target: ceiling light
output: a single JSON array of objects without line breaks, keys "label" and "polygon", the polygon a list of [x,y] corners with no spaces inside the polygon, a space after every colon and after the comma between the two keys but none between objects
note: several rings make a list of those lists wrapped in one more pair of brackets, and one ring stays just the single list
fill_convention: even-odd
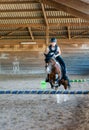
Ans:
[{"label": "ceiling light", "polygon": [[21,44],[36,44],[36,42],[21,42]]}]

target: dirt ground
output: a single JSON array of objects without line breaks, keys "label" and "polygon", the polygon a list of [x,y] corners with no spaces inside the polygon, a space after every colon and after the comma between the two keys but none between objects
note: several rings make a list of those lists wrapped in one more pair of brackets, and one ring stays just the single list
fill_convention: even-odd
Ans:
[{"label": "dirt ground", "polygon": [[[89,130],[89,95],[66,95],[67,101],[64,101],[62,95],[59,95],[60,101],[61,102],[57,103],[57,95],[0,95],[0,130]],[[33,77],[26,76],[28,77],[20,76],[0,76],[0,90],[29,90],[34,89],[36,90],[41,89],[41,84],[40,86],[41,81],[45,79],[45,76],[31,76]],[[85,82],[83,83],[71,83],[71,90],[89,90],[89,82]],[[70,79],[84,79],[89,77],[89,76],[85,76],[69,75]],[[48,83],[46,89],[50,90],[50,86]],[[63,90],[62,86],[58,89]]]}]

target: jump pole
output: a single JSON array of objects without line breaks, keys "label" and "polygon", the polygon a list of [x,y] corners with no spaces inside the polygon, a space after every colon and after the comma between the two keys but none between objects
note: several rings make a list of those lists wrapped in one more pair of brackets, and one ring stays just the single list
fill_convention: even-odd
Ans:
[{"label": "jump pole", "polygon": [[70,82],[89,82],[89,79],[73,79],[75,80],[70,80]]},{"label": "jump pole", "polygon": [[25,94],[39,94],[37,95],[46,94],[54,94],[52,95],[57,94],[69,94],[73,95],[78,94],[89,94],[89,91],[85,90],[87,91],[61,91],[57,90],[59,91],[53,90],[28,90],[24,91],[20,90],[11,90],[13,91],[9,90],[5,90],[7,91],[1,90],[0,89],[0,94],[15,94],[13,95],[18,94],[16,95]]}]

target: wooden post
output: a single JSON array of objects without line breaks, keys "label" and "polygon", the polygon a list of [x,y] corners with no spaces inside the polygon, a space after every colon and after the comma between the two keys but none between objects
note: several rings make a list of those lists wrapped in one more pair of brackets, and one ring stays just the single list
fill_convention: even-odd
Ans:
[{"label": "wooden post", "polygon": [[69,40],[71,39],[70,28],[70,26],[67,27],[68,32],[68,36]]},{"label": "wooden post", "polygon": [[49,27],[47,25],[46,30],[46,46],[48,46],[49,42]]}]

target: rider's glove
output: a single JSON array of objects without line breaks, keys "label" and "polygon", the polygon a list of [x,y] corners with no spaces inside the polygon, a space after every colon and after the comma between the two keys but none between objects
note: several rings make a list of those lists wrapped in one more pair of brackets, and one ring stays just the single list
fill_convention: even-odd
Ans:
[{"label": "rider's glove", "polygon": [[55,58],[59,56],[59,54],[57,54],[53,56],[55,57]]}]

